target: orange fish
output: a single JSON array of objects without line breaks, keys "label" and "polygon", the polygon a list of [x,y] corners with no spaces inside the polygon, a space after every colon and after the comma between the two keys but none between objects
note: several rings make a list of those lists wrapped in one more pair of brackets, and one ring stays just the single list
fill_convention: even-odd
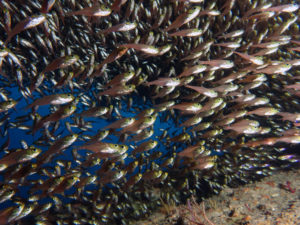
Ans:
[{"label": "orange fish", "polygon": [[245,13],[243,17],[243,19],[249,16],[250,15],[251,15],[260,11],[264,9],[270,8],[272,5],[271,1],[270,3],[266,3],[265,5],[258,6],[254,8],[252,8]]},{"label": "orange fish", "polygon": [[3,156],[0,160],[0,171],[2,171],[9,167],[18,163],[22,163],[30,160],[36,157],[40,154],[42,150],[34,147],[30,147],[27,149],[18,149],[15,151],[7,154]]},{"label": "orange fish", "polygon": [[222,38],[226,38],[224,39],[228,38],[231,38],[238,37],[244,34],[244,30],[238,30],[231,32],[217,37],[219,38],[217,39]]},{"label": "orange fish", "polygon": [[153,99],[162,98],[167,95],[171,93],[173,90],[174,92],[175,86],[168,86],[170,87],[161,88],[159,92],[154,96],[152,97]]},{"label": "orange fish", "polygon": [[95,67],[95,72],[90,76],[92,77],[97,76],[95,75],[99,74],[99,70],[105,65],[115,61],[116,60],[120,58],[127,52],[128,48],[120,47],[115,49],[104,59],[104,60],[101,64]]},{"label": "orange fish", "polygon": [[291,40],[291,42],[297,45],[300,45],[300,41],[295,40]]},{"label": "orange fish", "polygon": [[152,85],[163,86],[170,86],[168,87],[174,86],[178,86],[180,83],[180,79],[178,78],[160,78],[157,80],[148,82],[144,85],[148,86]]},{"label": "orange fish", "polygon": [[207,69],[207,66],[203,65],[199,64],[201,65],[196,65],[188,68],[183,71],[182,73],[177,76],[178,78],[191,75],[203,72],[204,71]]},{"label": "orange fish", "polygon": [[292,18],[288,19],[281,24],[278,28],[279,29],[276,29],[275,33],[273,33],[274,36],[279,35],[281,35],[283,33],[293,24],[298,20],[298,16],[293,16],[295,17],[290,17]]},{"label": "orange fish", "polygon": [[260,12],[262,13],[258,13],[250,16],[244,19],[249,20],[254,19],[261,20],[265,20],[274,16],[276,14],[273,12]]},{"label": "orange fish", "polygon": [[160,52],[159,48],[154,47],[154,46],[144,44],[140,44],[133,43],[129,44],[123,44],[118,46],[124,48],[132,48],[136,50],[141,51],[146,54],[154,56],[159,54]]},{"label": "orange fish", "polygon": [[123,73],[116,76],[104,86],[106,88],[110,86],[115,86],[119,85],[124,84],[133,78],[135,74],[133,71],[128,71],[130,72]]},{"label": "orange fish", "polygon": [[231,125],[223,128],[226,130],[231,130],[229,129],[233,130],[238,133],[243,134],[241,133],[248,134],[253,134],[258,133],[260,129],[259,128],[259,127],[251,125],[252,124],[242,124],[236,125],[238,124],[233,124]]},{"label": "orange fish", "polygon": [[247,72],[242,71],[240,72],[234,72],[231,74],[219,80],[212,82],[214,84],[223,84],[230,83],[237,79],[241,78],[247,75]]},{"label": "orange fish", "polygon": [[58,105],[68,103],[74,100],[74,96],[71,94],[53,94],[55,95],[51,95],[45,96],[41,98],[36,100],[25,108],[28,109],[36,106],[47,105],[47,104]]},{"label": "orange fish", "polygon": [[68,72],[70,73],[67,73],[59,79],[55,85],[54,84],[54,88],[60,88],[64,86],[65,85],[69,84],[69,83],[72,79],[73,77],[74,79],[74,73],[72,72]]},{"label": "orange fish", "polygon": [[272,54],[276,52],[277,52],[278,48],[278,47],[274,48],[269,48],[263,49],[253,54],[252,56],[262,56]]},{"label": "orange fish", "polygon": [[96,107],[89,108],[89,109],[84,111],[77,115],[77,116],[82,117],[99,117],[103,115],[104,115],[109,112],[109,107],[99,106],[94,106]]},{"label": "orange fish", "polygon": [[212,16],[217,16],[221,14],[221,12],[216,10],[203,10],[205,11],[201,11],[198,15],[199,16],[205,15]]},{"label": "orange fish", "polygon": [[281,42],[278,42],[275,41],[271,42],[266,42],[252,45],[249,47],[258,48],[276,48],[280,46],[281,44]]},{"label": "orange fish", "polygon": [[288,120],[292,122],[295,122],[300,120],[300,113],[294,113],[284,112],[280,112],[276,115],[278,115],[282,116],[282,120]]},{"label": "orange fish", "polygon": [[[293,40],[291,40],[292,37],[288,35],[271,35],[270,37],[266,38],[266,40],[275,41],[290,42],[288,41],[293,42]],[[300,45],[300,42],[299,43]]]},{"label": "orange fish", "polygon": [[297,84],[287,85],[286,84],[285,89],[289,89],[294,88],[292,89],[300,90],[300,83],[295,83]]},{"label": "orange fish", "polygon": [[173,109],[178,109],[184,111],[192,113],[196,113],[200,111],[202,109],[202,105],[199,103],[182,102],[182,103],[174,105],[175,106],[169,107]]},{"label": "orange fish", "polygon": [[85,16],[89,16],[102,17],[107,16],[111,14],[111,9],[103,5],[102,6],[96,5],[95,5],[91,7],[87,7],[77,11],[67,13],[66,16],[80,15]]},{"label": "orange fish", "polygon": [[286,136],[280,137],[279,136],[278,141],[289,143],[295,144],[299,144],[300,142],[300,135],[295,135],[291,136]]},{"label": "orange fish", "polygon": [[120,96],[129,94],[135,90],[135,85],[131,84],[129,85],[121,85],[113,87],[105,91],[99,93],[97,96],[107,95],[112,96]]},{"label": "orange fish", "polygon": [[77,150],[84,149],[92,151],[95,153],[100,153],[113,154],[118,153],[122,154],[126,151],[128,150],[128,146],[116,144],[100,142],[96,142],[96,143],[85,145],[83,145],[77,148]]},{"label": "orange fish", "polygon": [[240,87],[238,85],[234,84],[223,84],[223,85],[212,88],[215,91],[223,93],[224,92],[231,92],[236,90]]},{"label": "orange fish", "polygon": [[177,154],[181,157],[186,157],[193,158],[195,154],[195,152],[197,149],[201,149],[201,146],[199,145],[192,145],[194,146],[190,146],[184,149],[180,152]]},{"label": "orange fish", "polygon": [[289,60],[286,61],[286,63],[291,65],[294,66],[299,66],[300,64],[300,57],[299,59]]},{"label": "orange fish", "polygon": [[184,123],[180,124],[180,127],[187,127],[187,128],[195,125],[201,122],[202,121],[202,117],[198,115],[196,115],[191,118],[185,121]]},{"label": "orange fish", "polygon": [[226,60],[219,60],[215,59],[217,60],[200,61],[198,62],[201,64],[205,64],[215,67],[226,69],[232,68],[234,65],[232,61]]},{"label": "orange fish", "polygon": [[189,37],[197,37],[203,34],[203,30],[199,29],[192,28],[190,29],[186,29],[174,32],[175,33],[170,33],[169,36],[174,36]]},{"label": "orange fish", "polygon": [[74,55],[72,56],[66,56],[60,57],[54,60],[48,65],[45,68],[39,75],[35,76],[33,81],[29,88],[30,92],[31,93],[41,85],[44,80],[45,76],[44,74],[47,72],[49,72],[58,69],[64,68],[69,66],[73,64],[79,60],[79,56],[78,55]]},{"label": "orange fish", "polygon": [[141,129],[143,130],[139,133],[135,135],[127,141],[132,142],[138,142],[146,139],[152,136],[154,133],[153,129],[147,130],[149,129]]},{"label": "orange fish", "polygon": [[224,101],[222,98],[212,98],[206,103],[205,104],[201,110],[199,110],[199,112],[203,112],[214,109],[220,106]]},{"label": "orange fish", "polygon": [[8,34],[8,36],[6,40],[5,41],[5,45],[10,41],[12,37],[13,37],[19,33],[23,31],[37,26],[45,22],[46,20],[46,15],[44,14],[40,14],[42,15],[37,15],[30,17],[26,18],[26,19],[19,22]]},{"label": "orange fish", "polygon": [[202,53],[203,55],[205,51],[208,51],[208,48],[209,50],[214,41],[212,40],[210,41],[208,41],[201,44],[193,50],[191,51],[189,55],[181,59],[181,61],[183,61],[195,59],[201,56],[202,56]]},{"label": "orange fish", "polygon": [[72,145],[77,139],[78,138],[78,134],[73,134],[66,136],[55,141],[49,148],[49,149],[37,158],[37,162],[38,166],[42,166],[41,165],[50,161],[52,156],[56,153],[57,154],[61,152],[65,149]]},{"label": "orange fish", "polygon": [[136,154],[138,153],[147,151],[156,147],[158,143],[157,141],[149,139],[151,140],[144,142],[137,147],[132,151],[132,154]]},{"label": "orange fish", "polygon": [[140,118],[135,120],[134,122],[127,126],[123,128],[124,129],[120,131],[119,134],[130,133],[135,132],[135,133],[139,130],[144,129],[150,126],[154,123],[156,119],[156,115],[152,115],[154,116],[140,117]]},{"label": "orange fish", "polygon": [[264,105],[268,103],[269,103],[269,99],[264,97],[259,97],[257,98],[256,98],[252,100],[245,102],[247,106],[253,106]]},{"label": "orange fish", "polygon": [[222,14],[223,16],[229,13],[233,7],[236,1],[237,0],[227,0],[223,6],[222,6],[220,10],[223,10]]},{"label": "orange fish", "polygon": [[254,56],[238,52],[234,51],[234,53],[238,55],[244,59],[256,65],[262,65],[264,64],[264,60],[263,62],[262,57]]},{"label": "orange fish", "polygon": [[106,35],[112,32],[120,32],[129,31],[135,29],[137,26],[138,25],[134,22],[123,22],[123,23],[115,25],[116,26],[112,26],[104,30],[103,30],[99,32],[103,34]]},{"label": "orange fish", "polygon": [[247,115],[256,114],[254,115],[265,116],[271,116],[277,114],[279,111],[277,109],[270,107],[261,107],[263,108],[259,108],[252,111],[248,111],[247,114]]},{"label": "orange fish", "polygon": [[69,66],[73,64],[79,60],[79,56],[77,55],[72,55],[68,56],[64,56],[57,58],[54,60],[48,65],[45,68],[41,73],[44,73],[52,71],[57,69],[61,69]]},{"label": "orange fish", "polygon": [[297,4],[284,4],[286,5],[281,5],[267,8],[263,9],[260,9],[260,11],[271,11],[280,13],[281,12],[294,12],[298,10],[299,9],[299,5]]},{"label": "orange fish", "polygon": [[128,126],[134,123],[135,119],[133,118],[124,118],[120,119],[108,125],[101,129],[114,129],[123,128]]},{"label": "orange fish", "polygon": [[53,189],[53,191],[47,193],[47,195],[59,193],[63,193],[66,190],[70,189],[75,183],[79,181],[79,177],[76,175],[70,175],[66,177],[65,178],[65,179]]},{"label": "orange fish", "polygon": [[239,43],[235,42],[227,42],[223,43],[217,43],[212,45],[217,46],[225,47],[233,49],[239,48],[241,45]]},{"label": "orange fish", "polygon": [[199,12],[200,14],[201,7],[197,6],[194,6],[186,12],[177,17],[173,23],[168,27],[164,30],[167,31],[169,31],[173,29],[178,28],[185,24],[189,22],[198,16]]},{"label": "orange fish", "polygon": [[266,78],[265,74],[256,74],[254,75],[248,75],[242,79],[237,82],[238,84],[243,83],[248,83],[260,81],[265,81],[267,80],[267,76]]},{"label": "orange fish", "polygon": [[214,98],[218,96],[218,93],[216,91],[206,88],[199,86],[184,85],[186,86],[185,87],[192,89],[196,91],[201,94],[205,95],[209,97]]},{"label": "orange fish", "polygon": [[111,10],[114,12],[118,12],[120,10],[121,6],[127,2],[127,0],[115,0],[111,7]]},{"label": "orange fish", "polygon": [[269,137],[271,138],[266,138],[261,140],[251,141],[246,142],[244,145],[248,147],[256,147],[262,145],[274,145],[278,140],[278,138],[276,137]]},{"label": "orange fish", "polygon": [[282,64],[275,65],[271,65],[265,68],[256,70],[255,73],[260,73],[273,74],[277,73],[278,74],[283,74],[283,75],[289,70],[292,68],[292,65],[285,63],[280,63]]},{"label": "orange fish", "polygon": [[41,12],[42,13],[47,13],[51,10],[54,5],[56,1],[57,0],[44,0],[42,5]]},{"label": "orange fish", "polygon": [[289,51],[295,51],[300,52],[300,47],[296,47],[292,48],[288,48]]},{"label": "orange fish", "polygon": [[49,122],[54,122],[65,118],[71,115],[75,112],[76,108],[76,104],[75,104],[72,102],[67,105],[65,105],[59,108],[58,110],[51,114],[44,117],[40,120],[35,125],[33,129],[33,133],[34,133],[39,129],[46,125]]}]

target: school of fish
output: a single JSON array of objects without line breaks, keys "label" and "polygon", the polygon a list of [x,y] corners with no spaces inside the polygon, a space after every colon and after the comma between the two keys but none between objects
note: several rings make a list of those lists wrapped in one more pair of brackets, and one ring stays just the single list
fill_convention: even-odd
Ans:
[{"label": "school of fish", "polygon": [[217,194],[225,185],[234,186],[254,181],[279,170],[299,167],[300,119],[300,15],[299,2],[292,0],[110,0],[40,0],[22,1],[0,0],[0,224],[135,224],[136,220],[147,216],[160,206],[167,204],[179,204],[193,195],[199,200],[213,193]]}]

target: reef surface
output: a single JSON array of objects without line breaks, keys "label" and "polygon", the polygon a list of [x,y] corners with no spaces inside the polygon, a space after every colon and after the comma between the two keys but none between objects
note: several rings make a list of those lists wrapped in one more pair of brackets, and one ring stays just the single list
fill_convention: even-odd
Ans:
[{"label": "reef surface", "polygon": [[178,224],[195,225],[199,224],[204,225],[236,225],[240,224],[255,225],[298,225],[300,221],[300,188],[300,170],[291,170],[293,171],[278,172],[271,176],[255,182],[235,188],[225,187],[220,194],[204,200],[202,203],[196,203],[193,198],[189,199],[189,203],[184,205],[174,206],[176,205],[165,205],[147,219],[141,221],[137,221],[136,225],[170,225]]}]

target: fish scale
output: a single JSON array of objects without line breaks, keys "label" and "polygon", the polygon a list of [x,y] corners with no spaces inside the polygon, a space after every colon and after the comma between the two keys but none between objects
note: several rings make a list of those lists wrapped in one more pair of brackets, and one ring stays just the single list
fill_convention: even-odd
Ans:
[{"label": "fish scale", "polygon": [[84,224],[131,224],[163,205],[183,202],[192,195],[197,196],[198,200],[212,193],[219,193],[224,186],[243,184],[272,174],[274,170],[299,166],[299,151],[288,147],[299,145],[299,94],[297,90],[297,78],[300,74],[297,61],[299,57],[299,25],[297,21],[299,13],[299,5],[281,0],[260,2],[261,1],[207,0],[174,1],[160,0],[147,1],[129,0],[93,0],[73,1],[34,0],[26,2],[3,0],[1,4],[0,37],[0,107],[1,135],[0,144],[5,147],[0,150],[0,224],[25,224],[32,220],[37,223]]}]

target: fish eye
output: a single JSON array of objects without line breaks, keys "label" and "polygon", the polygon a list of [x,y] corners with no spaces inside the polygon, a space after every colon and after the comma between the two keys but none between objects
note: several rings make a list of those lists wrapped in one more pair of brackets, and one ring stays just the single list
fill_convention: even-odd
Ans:
[{"label": "fish eye", "polygon": [[104,5],[100,8],[103,9],[111,9],[107,6]]},{"label": "fish eye", "polygon": [[195,9],[196,11],[197,7],[195,6],[194,5],[191,9],[191,11],[190,9],[188,13],[190,14],[194,12]]},{"label": "fish eye", "polygon": [[117,143],[116,145],[115,143],[114,147],[118,147]]},{"label": "fish eye", "polygon": [[15,207],[19,208],[24,207],[22,205],[18,205]]}]

